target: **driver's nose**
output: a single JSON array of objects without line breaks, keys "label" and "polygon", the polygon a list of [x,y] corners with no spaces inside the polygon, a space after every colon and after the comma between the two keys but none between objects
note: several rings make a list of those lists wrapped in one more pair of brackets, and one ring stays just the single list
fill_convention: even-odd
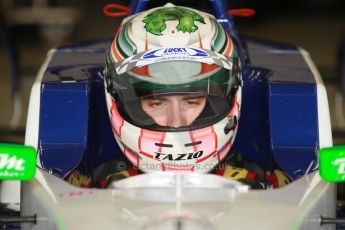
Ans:
[{"label": "driver's nose", "polygon": [[187,126],[187,120],[184,114],[183,110],[179,105],[174,103],[171,107],[168,114],[167,115],[167,120],[168,126],[172,127],[177,128],[184,126]]}]

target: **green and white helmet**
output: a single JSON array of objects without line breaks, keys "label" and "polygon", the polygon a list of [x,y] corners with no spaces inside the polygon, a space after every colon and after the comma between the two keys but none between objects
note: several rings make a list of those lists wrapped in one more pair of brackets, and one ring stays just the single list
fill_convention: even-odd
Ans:
[{"label": "green and white helmet", "polygon": [[236,134],[241,102],[241,73],[240,62],[231,38],[213,16],[194,9],[167,4],[167,5],[142,12],[125,19],[118,30],[107,54],[105,78],[107,104],[115,138],[127,158],[138,168],[145,172],[157,171],[180,170],[199,172],[209,172],[219,164],[229,152]]}]

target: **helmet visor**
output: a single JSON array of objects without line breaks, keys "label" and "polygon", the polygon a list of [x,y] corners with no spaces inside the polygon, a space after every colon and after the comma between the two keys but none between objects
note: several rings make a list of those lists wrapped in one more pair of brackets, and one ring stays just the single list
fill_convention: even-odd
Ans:
[{"label": "helmet visor", "polygon": [[115,100],[119,108],[119,112],[131,123],[137,126],[153,130],[170,130],[177,131],[183,129],[192,129],[199,128],[207,124],[214,123],[225,117],[232,107],[234,86],[237,84],[232,72],[232,68],[225,68],[216,64],[208,64],[203,62],[186,60],[170,60],[168,61],[156,62],[146,65],[129,69],[126,72],[116,71],[115,65],[107,66],[107,72],[106,76],[108,89]]}]

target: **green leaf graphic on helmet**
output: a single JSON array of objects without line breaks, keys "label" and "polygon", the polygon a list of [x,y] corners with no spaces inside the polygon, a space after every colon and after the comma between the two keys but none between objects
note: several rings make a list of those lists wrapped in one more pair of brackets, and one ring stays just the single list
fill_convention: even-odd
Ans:
[{"label": "green leaf graphic on helmet", "polygon": [[197,21],[205,24],[204,18],[195,12],[184,8],[174,7],[165,8],[159,9],[147,15],[143,21],[146,25],[145,26],[146,31],[151,33],[155,35],[162,35],[162,33],[167,27],[165,22],[169,20],[178,20],[179,22],[176,28],[179,32],[180,31],[192,33],[198,30],[198,26],[193,22]]}]

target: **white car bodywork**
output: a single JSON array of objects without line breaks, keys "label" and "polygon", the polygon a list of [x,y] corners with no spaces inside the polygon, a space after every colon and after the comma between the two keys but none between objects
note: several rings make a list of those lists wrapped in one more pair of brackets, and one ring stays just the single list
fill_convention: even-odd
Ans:
[{"label": "white car bodywork", "polygon": [[[138,229],[286,229],[335,229],[335,225],[321,225],[320,217],[335,217],[336,203],[336,185],[325,182],[321,179],[318,172],[312,172],[283,188],[263,190],[248,190],[237,182],[230,181],[222,178],[212,179],[213,175],[198,175],[197,183],[186,185],[180,180],[187,180],[188,175],[156,174],[148,174],[126,179],[118,182],[113,188],[103,189],[92,189],[75,187],[46,171],[38,170],[34,180],[20,183],[3,181],[1,185],[1,203],[20,202],[21,215],[26,216],[37,215],[37,224],[22,224],[22,229]],[[313,73],[317,84],[319,144],[320,148],[332,146],[332,139],[327,94],[319,74],[306,51],[300,50]],[[47,59],[39,72],[37,79],[32,89],[27,124],[25,144],[38,149],[38,136],[41,80],[54,51],[48,53]],[[141,182],[155,181],[152,186],[139,186]],[[157,178],[167,182],[157,185]]]}]

